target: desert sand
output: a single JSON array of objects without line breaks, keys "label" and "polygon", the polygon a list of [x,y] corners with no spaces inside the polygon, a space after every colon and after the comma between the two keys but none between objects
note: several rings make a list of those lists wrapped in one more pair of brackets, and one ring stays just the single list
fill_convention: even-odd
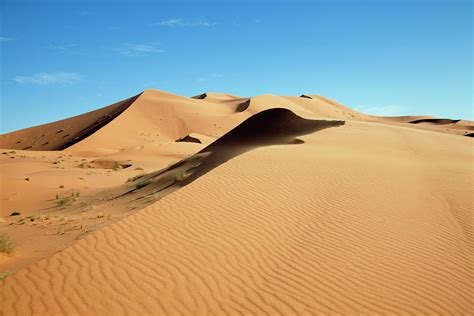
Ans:
[{"label": "desert sand", "polygon": [[114,315],[121,314],[152,315],[464,315],[473,314],[474,207],[473,121],[424,116],[378,117],[361,113],[320,95],[283,96],[265,95],[246,97],[207,92],[191,98],[151,89],[102,109],[68,119],[1,135],[0,233],[12,246],[0,253],[0,315]]}]

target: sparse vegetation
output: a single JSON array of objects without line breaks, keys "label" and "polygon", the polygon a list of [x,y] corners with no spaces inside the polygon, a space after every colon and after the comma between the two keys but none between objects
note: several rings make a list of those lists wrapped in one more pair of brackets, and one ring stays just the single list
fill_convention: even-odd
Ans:
[{"label": "sparse vegetation", "polygon": [[11,271],[7,271],[3,272],[0,272],[0,281],[4,280],[7,277],[13,274],[13,272]]},{"label": "sparse vegetation", "polygon": [[151,195],[145,195],[147,196],[143,197],[143,201],[146,203],[148,203],[152,202],[156,200],[156,196],[153,194],[149,194]]},{"label": "sparse vegetation", "polygon": [[64,185],[60,185],[59,188],[64,188]]},{"label": "sparse vegetation", "polygon": [[188,170],[184,170],[177,172],[175,175],[175,180],[178,181],[182,181],[188,177],[189,177],[190,174],[186,171]]},{"label": "sparse vegetation", "polygon": [[153,182],[152,179],[147,179],[147,180],[137,183],[135,187],[135,191],[140,189],[152,183]]},{"label": "sparse vegetation", "polygon": [[4,235],[0,235],[0,253],[11,253],[13,250],[15,246],[13,242],[6,236]]},{"label": "sparse vegetation", "polygon": [[77,200],[80,194],[79,190],[75,192],[72,192],[71,195],[67,196],[59,196],[57,193],[56,196],[57,206],[62,207],[66,207],[70,205],[75,201]]},{"label": "sparse vegetation", "polygon": [[17,216],[21,215],[21,213],[17,211],[13,211],[9,216]]},{"label": "sparse vegetation", "polygon": [[93,208],[93,206],[91,202],[89,201],[85,202],[82,202],[80,205],[80,207],[84,209],[84,211],[88,210]]},{"label": "sparse vegetation", "polygon": [[141,174],[128,178],[127,183],[130,182],[136,181],[137,180],[145,175],[144,173],[139,173]]},{"label": "sparse vegetation", "polygon": [[71,204],[74,200],[75,199],[71,196],[65,196],[67,197],[62,197],[57,200],[57,205],[60,207],[65,207]]},{"label": "sparse vegetation", "polygon": [[114,167],[113,170],[115,171],[119,171],[123,170],[123,166],[122,165],[118,165]]}]

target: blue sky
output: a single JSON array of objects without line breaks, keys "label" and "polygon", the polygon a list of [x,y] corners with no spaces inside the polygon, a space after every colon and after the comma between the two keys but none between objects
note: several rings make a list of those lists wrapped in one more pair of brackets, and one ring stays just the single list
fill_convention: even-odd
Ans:
[{"label": "blue sky", "polygon": [[65,118],[108,105],[149,88],[154,88],[188,96],[208,91],[248,96],[269,93],[282,95],[321,94],[354,108],[374,114],[388,115],[425,114],[454,118],[473,119],[472,98],[472,4],[471,0],[393,1],[174,1],[43,1],[1,0],[0,52],[1,56],[1,133]]}]

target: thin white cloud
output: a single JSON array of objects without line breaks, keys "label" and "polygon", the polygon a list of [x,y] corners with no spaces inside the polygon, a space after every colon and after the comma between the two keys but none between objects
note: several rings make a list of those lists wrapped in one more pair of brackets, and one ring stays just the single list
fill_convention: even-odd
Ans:
[{"label": "thin white cloud", "polygon": [[153,26],[158,26],[177,27],[208,27],[216,25],[218,23],[205,20],[188,21],[181,18],[174,18],[172,19],[164,20],[150,24]]},{"label": "thin white cloud", "polygon": [[64,85],[65,84],[70,84],[75,82],[81,79],[81,76],[76,73],[70,72],[53,72],[51,73],[37,73],[30,76],[17,76],[13,78],[14,81],[21,84],[34,84],[43,86],[47,85],[60,84]]},{"label": "thin white cloud", "polygon": [[122,47],[116,50],[121,54],[127,56],[145,56],[153,54],[162,53],[164,52],[164,50],[156,47],[155,45],[151,44],[127,44]]},{"label": "thin white cloud", "polygon": [[406,107],[400,106],[388,105],[390,106],[369,107],[364,107],[358,108],[358,110],[364,113],[372,115],[381,116],[399,116],[403,115],[406,111]]},{"label": "thin white cloud", "polygon": [[8,42],[13,40],[13,38],[0,36],[0,42]]}]

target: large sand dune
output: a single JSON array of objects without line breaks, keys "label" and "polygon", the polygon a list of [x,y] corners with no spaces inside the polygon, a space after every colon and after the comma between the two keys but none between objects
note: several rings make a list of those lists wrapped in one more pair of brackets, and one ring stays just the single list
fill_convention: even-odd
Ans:
[{"label": "large sand dune", "polygon": [[[474,230],[473,226],[474,194],[473,138],[462,136],[472,131],[473,123],[422,116],[390,118],[376,117],[357,112],[322,96],[285,97],[266,95],[248,98],[211,92],[190,98],[149,89],[138,96],[97,111],[62,121],[0,136],[0,144],[5,154],[0,158],[2,175],[0,231],[18,243],[10,254],[0,254],[0,272],[15,272],[0,282],[0,315],[120,314],[215,315],[231,314],[280,315],[318,314],[331,315],[404,314],[467,315],[473,313],[473,290]],[[25,148],[25,144],[38,144],[37,135],[44,135],[52,146]],[[59,127],[73,138],[62,142],[54,134]],[[8,216],[12,210],[22,211],[20,216]],[[61,206],[63,195],[71,199]]]}]

